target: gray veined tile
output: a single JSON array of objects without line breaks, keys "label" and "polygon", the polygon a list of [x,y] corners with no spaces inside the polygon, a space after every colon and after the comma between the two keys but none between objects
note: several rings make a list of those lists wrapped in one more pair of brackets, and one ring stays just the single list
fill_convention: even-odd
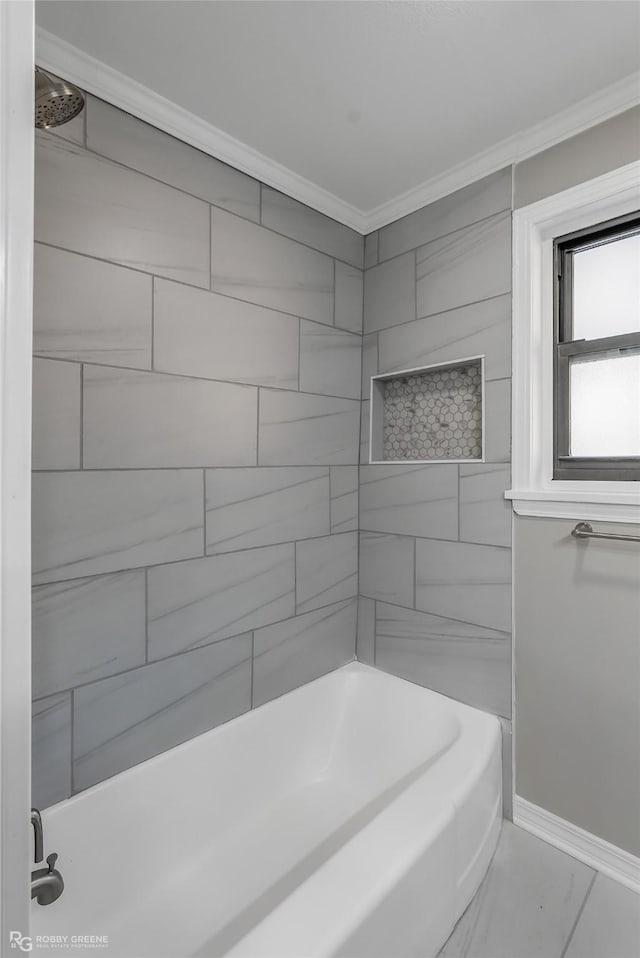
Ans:
[{"label": "gray veined tile", "polygon": [[365,236],[364,257],[364,268],[368,269],[378,264],[378,254],[379,232],[375,231]]},{"label": "gray veined tile", "polygon": [[507,547],[511,545],[511,534],[512,512],[511,501],[504,499],[504,493],[510,486],[510,467],[497,464],[469,464],[460,466],[460,539],[463,541]]},{"label": "gray veined tile", "polygon": [[395,329],[384,330],[379,333],[379,369],[381,373],[461,359],[479,355],[485,355],[485,378],[489,380],[509,377],[511,370],[511,298],[505,295],[494,299],[472,304],[434,316],[421,319]]},{"label": "gray veined tile", "polygon": [[297,241],[350,264],[361,269],[363,264],[364,241],[362,235],[350,228],[284,194],[262,185],[262,224]]},{"label": "gray veined tile", "polygon": [[300,320],[300,390],[309,393],[316,393],[355,399],[360,399],[361,352],[361,336],[305,320]]},{"label": "gray veined tile", "polygon": [[371,377],[376,375],[378,371],[378,333],[370,333],[362,337],[362,380],[361,395],[362,399],[368,401],[371,393]]},{"label": "gray veined tile", "polygon": [[362,401],[360,415],[360,452],[359,459],[361,464],[367,464],[369,461],[369,442],[370,420],[370,401]]},{"label": "gray veined tile", "polygon": [[83,445],[84,467],[90,469],[218,466],[231,465],[253,465],[256,461],[257,388],[248,386],[215,382],[150,372],[140,372],[88,365],[84,370],[83,411]]},{"label": "gray veined tile", "polygon": [[[512,722],[501,716],[502,760],[502,777],[503,811],[504,818],[510,821],[513,821],[513,760],[512,749],[513,745],[512,732]],[[509,684],[511,689],[511,681]]]},{"label": "gray veined tile", "polygon": [[256,467],[248,469],[231,469],[207,470],[206,475],[206,510],[207,554],[221,553],[324,535],[330,532],[330,492],[329,471],[327,467]]},{"label": "gray veined tile", "polygon": [[34,585],[194,557],[204,553],[203,475],[193,470],[120,472],[63,472],[34,474],[32,485],[32,560]]},{"label": "gray veined tile", "polygon": [[635,958],[640,954],[640,897],[638,893],[620,884],[602,873],[598,873],[565,954],[566,958]]},{"label": "gray veined tile", "polygon": [[414,541],[413,537],[378,533],[360,532],[359,580],[360,594],[368,597],[409,607],[414,606]]},{"label": "gray veined tile", "polygon": [[89,97],[87,108],[87,147],[95,152],[194,195],[210,203],[257,222],[260,209],[260,184],[252,178],[178,139],[99,99]]},{"label": "gray veined tile", "polygon": [[334,288],[333,260],[323,254],[264,228],[213,207],[211,213],[211,287],[213,291],[333,326]]},{"label": "gray veined tile", "polygon": [[361,596],[358,599],[357,637],[356,652],[358,661],[371,665],[375,665],[375,626],[376,604],[374,600]]},{"label": "gray veined tile", "polygon": [[510,208],[511,204],[511,167],[506,167],[434,202],[382,228],[379,237],[379,254],[380,262],[424,244]]},{"label": "gray veined tile", "polygon": [[458,542],[448,542],[426,539],[416,539],[416,609],[506,632],[511,631],[511,553],[509,549]]},{"label": "gray veined tile", "polygon": [[32,450],[32,468],[37,469],[74,469],[80,467],[80,431],[81,367],[77,364],[35,358],[33,362]]},{"label": "gray veined tile", "polygon": [[331,511],[331,533],[354,531],[358,529],[358,466],[331,466],[330,471]]},{"label": "gray veined tile", "polygon": [[254,707],[266,702],[349,662],[354,658],[356,629],[356,598],[304,614],[256,631],[254,635],[254,679],[253,702]]},{"label": "gray veined tile", "polygon": [[356,595],[358,590],[358,532],[351,532],[298,542],[296,546],[296,613],[300,614]]},{"label": "gray veined tile", "polygon": [[210,557],[204,559],[161,566],[148,571],[148,637],[149,659],[156,659],[191,648],[218,641],[288,617],[294,613],[294,545],[287,544]]},{"label": "gray veined tile", "polygon": [[511,715],[511,641],[508,633],[459,622],[449,619],[378,602],[376,606],[376,666],[387,671],[481,709],[505,716]]},{"label": "gray veined tile", "polygon": [[35,240],[148,272],[207,288],[210,280],[209,247],[209,207],[206,203],[62,140],[49,138],[36,143],[35,208]]},{"label": "gray veined tile", "polygon": [[73,580],[36,587],[32,597],[32,658],[33,694],[35,698],[61,691],[141,665],[145,660],[145,570],[126,572]]},{"label": "gray veined tile", "polygon": [[32,706],[32,791],[31,800],[33,806],[42,809],[69,797],[71,790],[71,694],[67,692],[35,701]]},{"label": "gray veined tile", "polygon": [[335,326],[356,332],[361,333],[363,324],[363,271],[350,266],[338,261],[335,264]]},{"label": "gray veined tile", "polygon": [[485,382],[485,453],[487,462],[509,462],[511,457],[511,383],[509,379]]},{"label": "gray veined tile", "polygon": [[360,470],[360,525],[363,530],[448,539],[458,539],[458,473],[456,464],[438,464],[430,465],[380,465],[362,466]]},{"label": "gray veined tile", "polygon": [[164,280],[154,280],[154,369],[174,373],[205,378],[293,389],[298,388],[298,355],[299,323],[297,319],[260,306]]},{"label": "gray veined tile", "polygon": [[79,689],[74,693],[74,744],[73,769],[75,790],[83,789],[208,730],[250,709],[251,681],[251,636],[239,636],[223,642],[142,667]]},{"label": "gray veined tile", "polygon": [[507,293],[511,286],[511,212],[496,215],[431,242],[417,250],[417,316],[423,317]]},{"label": "gray veined tile", "polygon": [[415,308],[416,302],[416,283],[415,254],[411,252],[366,271],[364,279],[364,332],[368,333],[414,320],[416,316]]},{"label": "gray veined tile", "polygon": [[348,465],[357,463],[358,455],[360,403],[353,400],[271,390],[260,390],[259,425],[259,465]]},{"label": "gray veined tile", "polygon": [[45,357],[150,369],[152,329],[152,277],[136,271],[36,243],[34,254],[34,353]]},{"label": "gray veined tile", "polygon": [[440,953],[440,958],[560,958],[594,874],[591,869],[550,845],[508,822],[504,822],[496,853],[480,889]]}]

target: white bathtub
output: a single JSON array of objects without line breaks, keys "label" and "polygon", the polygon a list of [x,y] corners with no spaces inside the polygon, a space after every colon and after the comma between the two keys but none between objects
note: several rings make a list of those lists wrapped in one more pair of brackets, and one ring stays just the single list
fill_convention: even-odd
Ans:
[{"label": "white bathtub", "polygon": [[[313,956],[435,956],[478,887],[494,851],[501,824],[500,725],[495,717],[355,662],[44,811],[45,855],[56,850],[66,886],[63,896],[51,906],[32,905],[31,936],[108,935],[108,948],[73,948],[71,953],[126,958],[230,955],[246,958],[309,958]],[[50,953],[39,945],[34,953]]]}]

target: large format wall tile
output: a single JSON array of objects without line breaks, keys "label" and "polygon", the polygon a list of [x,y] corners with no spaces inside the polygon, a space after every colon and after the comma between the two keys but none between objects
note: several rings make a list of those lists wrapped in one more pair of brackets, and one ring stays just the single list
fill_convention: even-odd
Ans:
[{"label": "large format wall tile", "polygon": [[460,539],[464,541],[499,546],[511,546],[512,503],[504,498],[504,492],[510,487],[510,467],[506,465],[470,464],[460,466]]},{"label": "large format wall tile", "polygon": [[411,607],[414,603],[414,559],[415,539],[405,536],[360,532],[359,578],[360,593],[367,597]]},{"label": "large format wall tile", "polygon": [[352,532],[299,542],[296,546],[296,613],[303,613],[357,595],[358,587],[358,532]]},{"label": "large format wall tile", "polygon": [[81,685],[143,664],[145,660],[145,570],[126,572],[74,580],[37,587],[33,591],[32,622],[32,656],[33,694],[36,698]]},{"label": "large format wall tile", "polygon": [[485,382],[485,456],[487,462],[509,462],[511,457],[511,379],[504,379]]},{"label": "large format wall tile", "polygon": [[434,614],[480,625],[507,632],[511,630],[511,553],[508,549],[464,543],[445,542],[426,539],[416,539],[416,608]]},{"label": "large format wall tile", "polygon": [[257,630],[254,635],[254,672],[253,705],[258,706],[352,660],[354,655],[353,637],[356,629],[356,599],[346,601],[295,617],[270,627]]},{"label": "large format wall tile", "polygon": [[330,471],[331,511],[331,533],[354,531],[358,529],[358,466],[331,466]]},{"label": "large format wall tile", "polygon": [[379,332],[379,369],[381,373],[468,358],[479,355],[485,355],[485,378],[490,380],[508,377],[511,371],[511,301],[508,295],[459,308],[438,316],[428,317],[400,327]]},{"label": "large format wall tile", "polygon": [[301,319],[300,326],[300,388],[303,392],[324,394],[355,399],[360,399],[361,353],[361,337],[353,334]]},{"label": "large format wall tile", "polygon": [[71,694],[67,692],[51,696],[34,702],[32,708],[32,805],[39,808],[44,808],[69,797],[71,793]]},{"label": "large format wall tile", "polygon": [[73,770],[75,790],[85,788],[212,728],[250,709],[251,671],[251,637],[237,637],[226,641],[94,683],[76,691],[74,697],[74,739]]},{"label": "large format wall tile", "polygon": [[332,325],[334,300],[333,261],[325,255],[226,212],[211,208],[212,274],[212,289],[217,292],[307,318]]},{"label": "large format wall tile", "polygon": [[378,259],[379,231],[375,231],[365,236],[364,261],[364,268],[368,269],[378,264]]},{"label": "large format wall tile", "polygon": [[285,235],[299,242],[314,248],[361,269],[363,265],[364,241],[362,235],[346,226],[282,193],[263,185],[262,190],[262,225]]},{"label": "large format wall tile", "polygon": [[361,395],[362,399],[366,401],[370,400],[371,390],[371,378],[377,374],[378,370],[378,333],[371,333],[362,337],[362,374]]},{"label": "large format wall tile", "polygon": [[257,222],[260,211],[260,184],[250,177],[127,113],[93,97],[89,97],[87,105],[87,147],[95,152],[139,171],[195,196]]},{"label": "large format wall tile", "polygon": [[252,465],[256,462],[257,390],[253,387],[191,379],[171,375],[87,366],[84,372],[83,407],[83,447],[85,468],[132,468]]},{"label": "large format wall tile", "polygon": [[415,254],[411,252],[366,271],[364,279],[364,332],[366,333],[411,321],[416,318],[416,285]]},{"label": "large format wall tile", "polygon": [[378,602],[376,606],[376,663],[378,667],[474,706],[508,717],[511,711],[511,645],[508,633],[459,622]]},{"label": "large format wall tile", "polygon": [[150,368],[152,331],[152,278],[142,273],[51,247],[35,244],[34,271],[34,353],[41,356],[128,367]]},{"label": "large format wall tile", "polygon": [[340,465],[357,464],[358,454],[360,404],[356,401],[272,390],[261,389],[259,411],[259,465],[302,465],[319,464]]},{"label": "large format wall tile", "polygon": [[148,636],[149,658],[155,659],[241,633],[286,618],[294,613],[294,545],[275,546],[158,567],[148,571]]},{"label": "large format wall tile", "polygon": [[357,630],[356,651],[357,659],[370,665],[375,665],[375,625],[376,601],[359,595],[358,604],[358,613]]},{"label": "large format wall tile", "polygon": [[201,472],[192,470],[121,472],[81,472],[35,473],[32,486],[33,516],[32,566],[36,584],[86,576],[202,555],[204,547],[203,480]]},{"label": "large format wall tile", "polygon": [[209,206],[201,201],[81,149],[67,142],[50,137],[36,137],[35,216],[35,239],[40,241],[203,287],[209,287]]},{"label": "large format wall tile", "polygon": [[214,554],[325,535],[330,532],[330,494],[329,471],[327,467],[260,467],[249,469],[227,469],[208,470],[206,474],[206,520],[207,554]]},{"label": "large format wall tile", "polygon": [[35,358],[33,362],[32,450],[32,468],[37,469],[74,469],[80,467],[80,419],[81,397],[81,367],[77,364]]},{"label": "large format wall tile", "polygon": [[162,371],[212,379],[294,389],[298,388],[299,323],[297,319],[253,304],[163,280],[155,280],[154,288],[154,369]]},{"label": "large format wall tile", "polygon": [[360,470],[360,527],[368,531],[394,533],[446,539],[458,539],[458,466],[444,463],[431,465],[384,465],[362,466]]},{"label": "large format wall tile", "polygon": [[511,289],[511,217],[508,211],[492,217],[431,242],[417,250],[416,257],[417,281],[417,317],[423,317],[503,294]]},{"label": "large format wall tile", "polygon": [[358,333],[362,332],[363,318],[363,271],[336,261],[335,268],[335,325]]},{"label": "large format wall tile", "polygon": [[379,235],[379,256],[380,262],[415,248],[498,213],[510,209],[511,201],[511,168],[507,167],[442,198],[382,228]]}]

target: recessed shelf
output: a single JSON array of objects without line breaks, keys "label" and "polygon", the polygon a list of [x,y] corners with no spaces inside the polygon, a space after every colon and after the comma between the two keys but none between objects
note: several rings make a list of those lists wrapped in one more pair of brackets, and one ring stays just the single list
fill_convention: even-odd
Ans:
[{"label": "recessed shelf", "polygon": [[391,372],[371,378],[370,463],[475,462],[484,461],[484,356],[476,356],[450,362]]}]

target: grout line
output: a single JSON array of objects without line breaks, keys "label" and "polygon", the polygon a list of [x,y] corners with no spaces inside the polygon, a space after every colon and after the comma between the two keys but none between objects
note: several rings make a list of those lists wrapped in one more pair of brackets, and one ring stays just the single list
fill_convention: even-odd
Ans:
[{"label": "grout line", "polygon": [[417,247],[414,251],[414,275],[413,279],[414,299],[414,321],[418,321],[418,294],[417,296],[418,274]]},{"label": "grout line", "polygon": [[155,296],[156,278],[151,275],[151,348],[150,367],[151,371],[155,371]]},{"label": "grout line", "polygon": [[413,609],[417,608],[416,607],[417,585],[417,540],[414,536],[413,541]]},{"label": "grout line", "polygon": [[298,370],[297,389],[299,393],[301,390],[301,362],[302,332],[302,318],[298,318]]},{"label": "grout line", "polygon": [[387,599],[364,593],[362,597],[371,599],[383,604],[402,609],[406,611],[416,611],[448,621],[458,623],[462,625],[469,625],[476,628],[491,632],[498,633],[510,641],[511,632],[505,630],[481,624],[467,620],[463,620],[439,613],[403,605],[397,602],[393,602]]},{"label": "grout line", "polygon": [[264,185],[262,181],[258,181],[259,189],[259,212],[258,225],[263,226],[263,195]]},{"label": "grout line", "polygon": [[74,754],[75,734],[74,730],[75,726],[74,689],[71,687],[70,692],[70,773],[69,777],[70,795],[74,795]]},{"label": "grout line", "polygon": [[260,407],[261,387],[259,387],[257,391],[256,412],[256,463],[254,468],[260,468],[260,463],[259,449],[260,445]]},{"label": "grout line", "polygon": [[457,468],[457,540],[460,541],[461,531],[461,483],[460,466],[458,463]]},{"label": "grout line", "polygon": [[149,649],[149,633],[148,594],[148,569],[144,568],[144,595],[145,617],[145,642],[144,661],[146,665],[149,661],[148,651]]},{"label": "grout line", "polygon": [[207,557],[207,518],[206,495],[206,468],[202,470],[203,488],[203,557]]},{"label": "grout line", "polygon": [[[458,544],[458,539],[449,539],[431,536],[425,536],[406,533],[394,533],[372,529],[365,528],[359,531],[367,535],[380,536],[388,536],[406,538],[414,538],[417,540],[431,542],[438,542]],[[512,546],[501,546],[484,543],[469,542],[463,539],[461,544],[483,548],[499,549],[505,551],[512,551]],[[386,463],[376,463],[375,465],[386,465]]]},{"label": "grout line", "polygon": [[[297,542],[294,542],[294,562],[293,566],[294,574],[294,615],[298,615],[298,580],[297,573],[298,569],[297,558]],[[356,599],[357,602],[357,596]]]},{"label": "grout line", "polygon": [[[232,380],[214,379],[190,374],[178,373],[162,369],[154,369],[130,366],[123,367],[112,364],[51,356],[39,353],[34,353],[33,358],[59,363],[66,363],[75,365],[82,364],[89,366],[95,366],[101,369],[113,369],[121,372],[144,373],[157,376],[165,376],[190,381],[214,383],[248,389],[261,389],[293,395],[297,395],[299,391],[295,387],[275,386],[266,384]],[[302,390],[299,394],[324,399],[336,399],[359,404],[360,400],[350,396],[306,391]],[[339,331],[355,337],[359,335],[345,330]],[[322,324],[316,324],[326,329],[331,329],[332,327]],[[308,323],[313,321],[303,320]]]},{"label": "grout line", "polygon": [[251,632],[251,662],[250,695],[250,710],[254,709],[254,677],[255,655],[255,630]]},{"label": "grout line", "polygon": [[333,262],[333,305],[332,324],[335,328],[336,324],[336,261],[334,257]]},{"label": "grout line", "polygon": [[377,657],[377,600],[372,600],[374,604],[373,629],[373,663],[376,667]]},{"label": "grout line", "polygon": [[208,223],[209,229],[209,250],[208,254],[209,270],[209,290],[213,291],[213,249],[212,245],[213,223],[213,213],[214,207],[210,204],[209,209]]},{"label": "grout line", "polygon": [[80,363],[80,407],[79,411],[80,417],[79,454],[79,469],[81,472],[84,468],[84,364]]},{"label": "grout line", "polygon": [[578,911],[576,918],[570,931],[566,942],[560,954],[560,958],[564,958],[583,913],[585,907],[592,890],[598,874],[599,872],[595,871],[588,888],[583,901]]}]

